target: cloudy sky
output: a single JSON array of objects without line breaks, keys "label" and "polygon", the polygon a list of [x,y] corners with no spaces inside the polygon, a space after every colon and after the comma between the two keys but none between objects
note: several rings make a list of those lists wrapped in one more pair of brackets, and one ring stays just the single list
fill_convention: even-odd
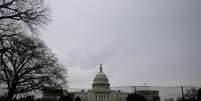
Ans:
[{"label": "cloudy sky", "polygon": [[119,86],[142,85],[145,83],[149,85],[172,86],[187,85],[201,86],[201,5],[201,0],[46,0],[47,5],[51,8],[51,14],[52,22],[42,32],[41,37],[47,44],[58,56],[68,69],[68,73],[69,87],[74,88],[90,88],[93,79],[96,73],[98,72],[99,64],[103,64],[104,71],[108,77],[112,86]]}]

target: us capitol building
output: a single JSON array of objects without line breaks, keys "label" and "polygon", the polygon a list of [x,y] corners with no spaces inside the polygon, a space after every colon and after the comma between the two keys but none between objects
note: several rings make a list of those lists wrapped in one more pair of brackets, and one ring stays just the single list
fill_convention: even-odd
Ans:
[{"label": "us capitol building", "polygon": [[110,86],[109,81],[106,75],[103,71],[102,64],[100,64],[100,69],[98,73],[96,75],[93,81],[92,85],[92,89],[88,90],[88,92],[83,91],[83,90],[79,92],[74,92],[75,101],[76,99],[80,99],[82,101],[126,101],[126,99],[128,95],[128,93],[126,93],[118,91],[110,90]]},{"label": "us capitol building", "polygon": [[[119,90],[111,90],[110,88],[110,84],[108,79],[106,75],[103,71],[102,64],[100,64],[100,67],[99,72],[98,72],[93,80],[92,87],[93,88],[87,91],[81,90],[82,91],[71,92],[69,93],[73,94],[73,101],[127,101],[127,98],[129,94],[132,94],[128,92],[123,92]],[[43,97],[42,97],[44,101],[59,101],[59,100],[61,97],[61,95],[66,95],[67,93],[67,91],[65,90],[60,90],[52,88],[47,88],[43,90]],[[148,101],[160,101],[158,100],[154,100],[154,97],[159,97],[159,91],[157,90],[138,90],[140,91],[136,91],[136,93],[141,95],[145,97],[147,100]],[[51,90],[55,91],[53,92],[53,94]]]}]

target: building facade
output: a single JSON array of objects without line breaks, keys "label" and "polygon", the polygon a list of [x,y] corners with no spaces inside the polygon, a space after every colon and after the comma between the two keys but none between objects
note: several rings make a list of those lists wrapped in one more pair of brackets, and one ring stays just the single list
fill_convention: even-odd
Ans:
[{"label": "building facade", "polygon": [[80,99],[82,101],[126,101],[126,99],[128,95],[128,93],[119,91],[110,90],[110,84],[108,79],[106,75],[103,71],[102,64],[101,63],[100,68],[99,72],[96,75],[93,81],[92,85],[92,89],[91,89],[87,91],[81,90],[83,91],[78,92],[74,92],[75,101],[77,99]]},{"label": "building facade", "polygon": [[[109,80],[106,75],[103,71],[102,64],[100,66],[99,72],[96,74],[92,84],[92,89],[91,89],[87,91],[82,90],[80,91],[75,92],[71,92],[68,94],[64,94],[63,91],[58,90],[53,88],[44,89],[43,92],[43,99],[49,101],[60,101],[61,97],[61,95],[67,95],[72,94],[72,100],[75,101],[127,101],[127,98],[129,94],[133,94],[134,93],[124,92],[123,92],[119,90],[112,90],[110,89],[110,85]],[[136,91],[135,93],[140,95],[144,97],[148,101],[158,101],[160,100],[159,95],[159,91],[155,90],[138,90],[140,91]],[[67,99],[66,101],[68,101]]]}]

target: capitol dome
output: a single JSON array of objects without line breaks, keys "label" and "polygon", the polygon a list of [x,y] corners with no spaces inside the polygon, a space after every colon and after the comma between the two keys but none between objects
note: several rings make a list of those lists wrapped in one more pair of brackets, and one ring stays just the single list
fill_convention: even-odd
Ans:
[{"label": "capitol dome", "polygon": [[96,75],[93,81],[93,82],[92,86],[93,90],[98,91],[107,91],[111,88],[110,87],[109,81],[106,75],[103,71],[102,64],[100,64],[100,69],[98,73]]}]

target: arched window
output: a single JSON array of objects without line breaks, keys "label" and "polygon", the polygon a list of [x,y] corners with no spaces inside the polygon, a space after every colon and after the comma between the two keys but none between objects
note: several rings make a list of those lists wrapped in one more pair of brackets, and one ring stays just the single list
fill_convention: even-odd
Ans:
[{"label": "arched window", "polygon": [[75,101],[81,101],[81,98],[80,97],[76,97]]}]

